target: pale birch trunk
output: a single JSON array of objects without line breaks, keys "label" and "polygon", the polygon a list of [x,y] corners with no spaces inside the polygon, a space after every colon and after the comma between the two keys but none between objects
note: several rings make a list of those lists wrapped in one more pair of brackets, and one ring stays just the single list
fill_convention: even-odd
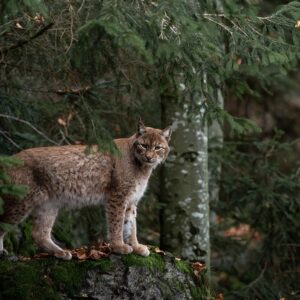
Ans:
[{"label": "pale birch trunk", "polygon": [[[204,111],[200,111],[189,120],[187,114],[192,95],[187,95],[184,104],[179,105],[178,100],[171,97],[164,96],[162,100],[163,123],[173,123],[174,131],[172,135],[171,146],[171,152],[162,172],[161,201],[163,205],[161,216],[161,247],[190,260],[205,260],[209,268],[210,247],[209,228],[209,202],[208,185],[207,126],[203,119],[203,115]],[[198,94],[194,100],[194,104],[197,100],[199,106],[203,100]]]}]

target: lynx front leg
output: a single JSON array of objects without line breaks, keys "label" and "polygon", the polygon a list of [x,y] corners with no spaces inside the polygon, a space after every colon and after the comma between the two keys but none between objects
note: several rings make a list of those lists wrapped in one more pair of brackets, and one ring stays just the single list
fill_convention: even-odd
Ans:
[{"label": "lynx front leg", "polygon": [[68,251],[62,249],[52,241],[51,236],[51,231],[55,221],[58,211],[58,209],[50,205],[46,204],[37,208],[33,212],[33,226],[32,235],[34,239],[38,246],[42,248],[49,253],[53,254],[55,257],[60,258],[64,260],[72,260],[72,254]]},{"label": "lynx front leg", "polygon": [[146,245],[139,244],[137,237],[136,215],[137,210],[135,205],[131,205],[133,206],[129,206],[126,210],[125,216],[124,227],[123,232],[125,241],[129,243],[133,248],[133,252],[142,256],[147,256],[151,253]]},{"label": "lynx front leg", "polygon": [[126,206],[124,203],[119,203],[110,198],[106,205],[106,212],[107,218],[108,232],[109,238],[113,252],[123,254],[127,254],[133,251],[132,247],[129,245],[124,243],[123,236],[123,226],[125,214],[125,210]]}]

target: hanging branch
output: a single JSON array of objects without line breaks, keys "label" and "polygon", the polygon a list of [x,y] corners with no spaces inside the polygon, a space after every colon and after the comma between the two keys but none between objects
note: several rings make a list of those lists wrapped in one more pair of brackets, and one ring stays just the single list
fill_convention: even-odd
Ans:
[{"label": "hanging branch", "polygon": [[48,141],[55,145],[59,146],[59,144],[47,136],[42,132],[34,126],[29,122],[25,120],[18,118],[14,116],[4,114],[0,114],[0,118],[1,117],[8,119],[14,120],[19,122],[25,124],[31,128],[40,135]]},{"label": "hanging branch", "polygon": [[5,48],[2,50],[0,50],[1,51],[3,55],[7,54],[8,52],[17,48],[23,47],[25,45],[31,41],[37,38],[43,34],[45,32],[51,28],[54,24],[54,22],[52,22],[50,23],[41,29],[35,34],[28,39],[24,40],[21,40],[17,43],[9,47]]}]

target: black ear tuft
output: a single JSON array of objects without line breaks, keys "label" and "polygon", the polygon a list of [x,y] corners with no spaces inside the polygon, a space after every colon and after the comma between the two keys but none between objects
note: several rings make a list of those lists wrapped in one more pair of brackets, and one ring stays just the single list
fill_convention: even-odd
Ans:
[{"label": "black ear tuft", "polygon": [[142,123],[142,119],[140,118],[137,125],[137,134],[139,135],[143,135],[145,133],[146,129],[146,128],[143,122]]}]

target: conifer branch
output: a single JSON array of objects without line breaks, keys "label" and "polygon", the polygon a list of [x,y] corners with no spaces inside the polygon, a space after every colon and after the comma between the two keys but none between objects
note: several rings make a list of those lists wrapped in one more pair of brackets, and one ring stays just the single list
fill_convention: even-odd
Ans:
[{"label": "conifer branch", "polygon": [[29,122],[27,121],[14,116],[4,114],[0,114],[0,117],[8,119],[17,121],[18,122],[22,123],[28,126],[44,138],[48,141],[52,143],[52,144],[59,145],[58,143],[57,143],[42,132],[34,126]]},{"label": "conifer branch", "polygon": [[31,41],[37,38],[43,34],[51,28],[54,24],[54,22],[52,22],[45,26],[41,29],[35,34],[28,39],[22,40],[13,45],[8,47],[1,50],[0,48],[0,50],[2,53],[2,55],[4,55],[8,53],[8,52],[17,48],[23,47],[23,46],[27,44]]}]

